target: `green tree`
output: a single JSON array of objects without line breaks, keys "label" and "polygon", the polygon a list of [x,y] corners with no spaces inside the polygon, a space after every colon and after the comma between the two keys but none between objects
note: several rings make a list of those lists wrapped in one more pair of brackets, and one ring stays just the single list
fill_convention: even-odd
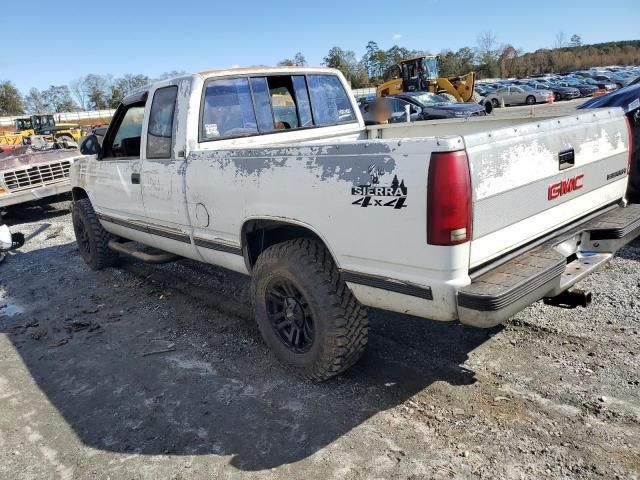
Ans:
[{"label": "green tree", "polygon": [[288,58],[284,59],[280,61],[277,65],[280,66],[304,66],[307,64],[306,60],[304,56],[301,52],[297,52],[293,58],[294,59]]},{"label": "green tree", "polygon": [[47,110],[47,104],[41,92],[36,88],[31,88],[27,94],[24,99],[25,110],[29,113],[35,114],[38,113],[45,113]]},{"label": "green tree", "polygon": [[301,52],[297,52],[294,57],[294,65],[297,66],[303,66],[307,65],[307,62],[305,57]]},{"label": "green tree", "polygon": [[22,96],[16,87],[9,81],[0,82],[0,116],[7,116],[18,115],[24,113],[24,105]]},{"label": "green tree", "polygon": [[146,75],[140,74],[135,75],[131,74],[127,74],[120,78],[116,79],[110,86],[110,93],[108,101],[109,108],[116,108],[122,99],[132,92],[149,84],[151,80]]},{"label": "green tree", "polygon": [[367,86],[369,82],[367,71],[363,63],[358,61],[354,52],[349,50],[344,50],[339,47],[332,47],[323,61],[323,65],[340,70],[349,82],[353,88],[361,88]]},{"label": "green tree", "polygon": [[72,98],[68,85],[55,86],[51,85],[49,88],[41,92],[42,101],[44,105],[44,111],[53,113],[77,111],[79,108]]},{"label": "green tree", "polygon": [[570,47],[578,47],[582,46],[582,43],[581,36],[577,34],[573,34],[570,39],[569,44]]},{"label": "green tree", "polygon": [[362,60],[363,65],[367,71],[368,75],[372,81],[382,81],[385,72],[388,68],[388,60],[387,53],[379,48],[376,42],[372,41],[368,41],[366,48],[366,52]]}]

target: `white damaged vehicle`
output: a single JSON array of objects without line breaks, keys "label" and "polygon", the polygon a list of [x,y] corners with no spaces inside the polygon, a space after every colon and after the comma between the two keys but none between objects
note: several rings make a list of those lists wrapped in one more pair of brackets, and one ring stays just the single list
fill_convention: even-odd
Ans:
[{"label": "white damaged vehicle", "polygon": [[[114,265],[120,252],[154,263],[185,257],[251,275],[251,295],[260,332],[281,361],[308,378],[322,381],[350,367],[361,355],[367,342],[367,306],[483,327],[494,326],[537,300],[549,298],[559,303],[577,304],[586,301],[586,294],[570,291],[574,284],[610,260],[617,249],[640,234],[640,205],[625,205],[630,143],[625,117],[620,109],[597,110],[549,120],[511,119],[447,120],[366,127],[343,76],[333,69],[282,67],[209,71],[163,81],[127,97],[118,108],[102,144],[90,135],[80,148],[87,156],[72,165],[73,222],[81,256],[94,270]],[[162,251],[153,254],[138,247],[139,243]]]}]

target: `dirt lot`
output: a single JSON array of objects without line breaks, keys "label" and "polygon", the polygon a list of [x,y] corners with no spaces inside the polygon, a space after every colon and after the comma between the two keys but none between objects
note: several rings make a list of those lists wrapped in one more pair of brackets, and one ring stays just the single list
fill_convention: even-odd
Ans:
[{"label": "dirt lot", "polygon": [[592,308],[569,310],[535,304],[498,329],[481,330],[376,311],[371,312],[370,348],[364,358],[347,374],[321,385],[303,383],[282,369],[263,345],[248,309],[247,278],[186,260],[159,267],[124,260],[120,269],[92,272],[84,265],[77,252],[64,202],[48,210],[35,208],[19,211],[12,219],[14,231],[39,232],[27,245],[0,265],[0,479],[80,478],[103,479],[280,478],[284,479],[571,478],[640,478],[640,241],[627,248],[603,271],[582,284],[595,292]]}]

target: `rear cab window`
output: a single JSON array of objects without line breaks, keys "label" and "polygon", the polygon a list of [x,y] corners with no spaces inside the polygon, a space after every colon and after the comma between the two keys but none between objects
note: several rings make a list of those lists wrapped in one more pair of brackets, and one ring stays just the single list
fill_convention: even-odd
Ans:
[{"label": "rear cab window", "polygon": [[217,140],[276,133],[293,130],[356,122],[357,118],[348,95],[338,77],[330,74],[296,74],[292,75],[273,75],[226,78],[211,78],[205,84],[201,112],[200,141],[204,142]]}]

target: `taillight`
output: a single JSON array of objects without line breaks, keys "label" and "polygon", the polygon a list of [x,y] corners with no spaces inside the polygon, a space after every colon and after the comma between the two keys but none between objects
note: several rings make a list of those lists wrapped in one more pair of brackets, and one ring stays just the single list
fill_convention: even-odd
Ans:
[{"label": "taillight", "polygon": [[427,243],[434,245],[442,245],[447,246],[460,244],[470,240],[472,227],[471,214],[471,184],[467,153],[463,150],[451,152],[432,152],[428,175],[427,206]]}]

